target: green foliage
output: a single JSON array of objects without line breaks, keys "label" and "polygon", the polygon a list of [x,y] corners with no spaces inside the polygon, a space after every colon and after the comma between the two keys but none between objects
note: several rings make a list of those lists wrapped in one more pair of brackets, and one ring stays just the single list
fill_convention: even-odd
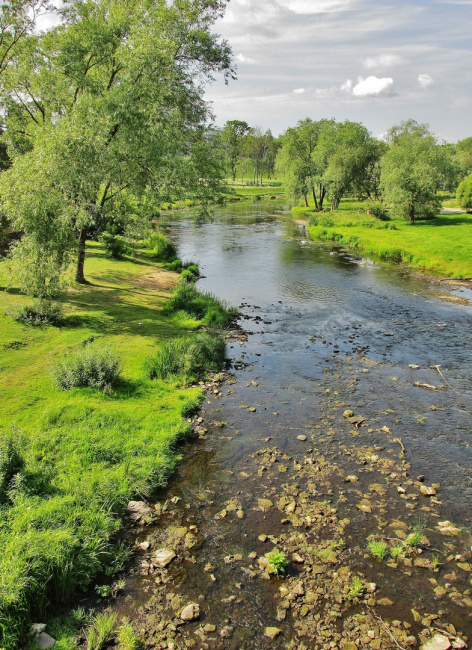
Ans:
[{"label": "green foliage", "polygon": [[275,549],[267,554],[266,553],[266,558],[275,571],[277,575],[280,573],[285,574],[287,566],[289,565],[289,561],[286,554],[282,551]]},{"label": "green foliage", "polygon": [[460,165],[463,175],[467,175],[472,174],[472,137],[468,137],[456,143],[456,155]]},{"label": "green foliage", "polygon": [[368,213],[373,215],[376,218],[382,221],[389,221],[390,218],[386,209],[385,206],[378,202],[375,202],[370,205],[369,204]]},{"label": "green foliage", "polygon": [[371,540],[367,545],[369,551],[373,558],[379,561],[381,561],[387,557],[388,553],[388,547],[386,543],[380,540]]},{"label": "green foliage", "polygon": [[146,362],[146,369],[150,379],[167,379],[173,376],[180,376],[188,382],[207,372],[220,370],[224,362],[226,349],[224,341],[218,337],[205,333],[200,333],[196,337],[175,339],[162,343]]},{"label": "green foliage", "polygon": [[[177,253],[176,246],[166,237],[162,233],[154,232],[147,239],[145,243],[147,251],[154,260],[160,262],[167,262],[171,263],[176,261]],[[178,269],[170,269],[174,271]]]},{"label": "green foliage", "polygon": [[357,598],[361,596],[365,590],[365,586],[362,582],[358,576],[355,576],[352,581],[351,584],[349,591],[349,596],[352,598]]},{"label": "green foliage", "polygon": [[133,253],[133,249],[129,242],[123,237],[119,235],[115,235],[104,231],[99,237],[99,241],[103,245],[106,256],[116,260],[123,259],[126,255]]},{"label": "green foliage", "polygon": [[382,159],[381,185],[385,201],[390,204],[395,215],[409,221],[411,225],[418,219],[432,217],[439,211],[440,201],[437,191],[450,175],[453,164],[451,153],[436,143],[435,137],[428,131],[428,127],[411,120],[389,130],[390,147]]},{"label": "green foliage", "polygon": [[404,548],[403,544],[398,544],[390,549],[390,553],[393,559],[395,559],[399,557],[403,552],[404,554]]},{"label": "green foliage", "polygon": [[51,325],[58,326],[62,324],[63,320],[63,312],[61,306],[53,303],[49,300],[39,300],[36,304],[25,306],[12,313],[13,318],[17,321],[29,326],[41,327],[47,325]]},{"label": "green foliage", "polygon": [[90,625],[85,632],[85,636],[87,643],[87,650],[100,650],[111,637],[115,631],[117,622],[117,613],[110,613],[105,611],[96,615]]},{"label": "green foliage", "polygon": [[117,382],[121,371],[121,363],[119,357],[112,351],[110,347],[92,342],[77,348],[54,366],[53,375],[59,387],[63,390],[69,390],[76,387],[84,387],[97,388],[106,391]]},{"label": "green foliage", "polygon": [[136,650],[139,646],[138,636],[133,627],[129,621],[123,622],[118,629],[117,634],[118,650]]},{"label": "green foliage", "polygon": [[405,545],[412,547],[417,547],[421,546],[421,540],[423,535],[422,528],[418,527],[408,534],[405,540]]},{"label": "green foliage", "polygon": [[456,198],[459,206],[467,210],[472,210],[472,174],[460,183],[457,189]]},{"label": "green foliage", "polygon": [[214,328],[224,328],[228,323],[232,313],[228,305],[211,294],[207,292],[199,292],[192,282],[189,284],[179,284],[175,290],[171,299],[168,305],[168,312],[173,313],[184,311],[194,318],[202,320],[206,326]]},{"label": "green foliage", "polygon": [[14,477],[23,469],[25,462],[20,449],[20,440],[12,435],[7,436],[0,436],[0,506],[8,500],[8,493],[13,481]]}]

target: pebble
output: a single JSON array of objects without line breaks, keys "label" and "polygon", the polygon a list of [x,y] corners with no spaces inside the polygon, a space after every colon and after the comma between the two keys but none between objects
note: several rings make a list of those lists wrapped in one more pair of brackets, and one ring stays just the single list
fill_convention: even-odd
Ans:
[{"label": "pebble", "polygon": [[420,650],[448,650],[451,648],[451,644],[448,638],[440,634],[436,634],[431,640],[424,644],[420,645]]},{"label": "pebble", "polygon": [[305,441],[307,440],[307,436],[303,435],[298,435],[297,438],[297,440],[301,441]]},{"label": "pebble", "polygon": [[272,639],[276,638],[280,633],[281,635],[281,629],[274,627],[266,627],[264,633],[264,635]]}]

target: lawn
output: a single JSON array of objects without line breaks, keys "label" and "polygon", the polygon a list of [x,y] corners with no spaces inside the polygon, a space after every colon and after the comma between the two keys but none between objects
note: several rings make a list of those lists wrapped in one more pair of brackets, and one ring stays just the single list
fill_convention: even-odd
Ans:
[{"label": "lawn", "polygon": [[472,277],[472,216],[464,213],[456,214],[441,214],[430,220],[418,221],[412,226],[402,220],[380,221],[367,213],[368,203],[342,199],[339,210],[331,212],[315,213],[312,208],[292,208],[293,216],[308,220],[310,238],[335,242],[341,245],[353,248],[363,255],[404,263],[432,274],[459,279]]},{"label": "lawn", "polygon": [[[90,284],[66,291],[60,300],[64,310],[63,326],[29,327],[13,320],[12,311],[32,301],[13,288],[0,291],[0,506],[0,648],[18,648],[30,618],[47,616],[49,603],[66,602],[78,589],[88,590],[120,570],[126,555],[113,537],[121,524],[119,516],[129,498],[146,495],[165,482],[179,458],[177,442],[189,434],[188,414],[198,406],[202,397],[200,389],[180,387],[176,381],[148,380],[143,365],[158,342],[184,335],[200,324],[190,317],[169,315],[164,309],[177,276],[144,259],[116,261],[105,258],[101,246],[93,243],[88,250],[85,272]],[[79,349],[92,338],[91,346],[105,343],[121,358],[122,374],[118,384],[108,393],[90,387],[61,391],[52,378],[52,367],[71,351]],[[0,287],[8,285],[6,262],[0,263]]]}]

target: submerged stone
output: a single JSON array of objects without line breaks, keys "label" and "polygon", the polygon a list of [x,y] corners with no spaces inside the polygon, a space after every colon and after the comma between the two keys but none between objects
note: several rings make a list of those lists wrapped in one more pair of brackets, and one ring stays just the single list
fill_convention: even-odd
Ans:
[{"label": "submerged stone", "polygon": [[431,640],[424,644],[420,645],[420,650],[448,650],[451,648],[451,644],[448,638],[440,634],[436,634]]}]

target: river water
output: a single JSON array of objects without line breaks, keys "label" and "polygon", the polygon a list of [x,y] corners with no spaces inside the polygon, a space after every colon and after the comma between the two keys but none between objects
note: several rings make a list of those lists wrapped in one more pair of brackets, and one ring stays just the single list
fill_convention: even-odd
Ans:
[{"label": "river water", "polygon": [[[381,620],[399,619],[414,636],[434,625],[423,617],[439,612],[438,629],[449,628],[472,638],[470,529],[472,518],[472,306],[438,300],[438,284],[419,279],[393,265],[379,265],[332,246],[309,241],[304,227],[275,212],[273,206],[254,204],[218,210],[213,221],[198,226],[191,215],[168,219],[162,227],[176,243],[183,261],[198,261],[203,277],[197,285],[238,308],[247,338],[228,344],[232,381],[208,393],[200,415],[208,432],[183,450],[184,458],[167,491],[159,499],[165,511],[158,525],[135,538],[151,540],[148,554],[164,543],[169,526],[177,536],[195,533],[161,580],[137,567],[128,582],[122,611],[144,621],[168,603],[175,609],[189,602],[200,603],[200,621],[178,627],[165,643],[161,632],[153,637],[152,624],[143,623],[151,647],[272,648],[279,647],[343,647],[327,635],[324,643],[313,632],[318,610],[300,612],[293,606],[284,620],[277,616],[281,581],[260,572],[256,561],[274,546],[287,546],[291,532],[310,531],[310,525],[287,517],[279,498],[293,494],[328,505],[345,521],[343,562],[367,582],[376,582],[385,600]],[[395,537],[396,530],[387,526],[399,520],[407,532],[420,529],[429,543],[403,562],[375,562],[367,551],[368,536]],[[305,487],[301,467],[314,465],[323,479]],[[297,579],[308,564],[290,564],[288,575]],[[437,525],[449,521],[455,532],[448,536]],[[428,567],[415,568],[419,556],[430,558]],[[454,295],[471,299],[471,291],[456,289]],[[422,496],[420,486],[432,486],[433,496]],[[275,639],[266,635],[268,625],[279,629]],[[432,571],[433,546],[441,566]],[[313,621],[305,630],[300,627],[301,616]],[[216,631],[201,632],[204,624],[216,625]],[[165,583],[165,596],[155,594]],[[302,541],[300,555],[309,552]],[[375,647],[391,647],[385,640]],[[356,646],[368,647],[367,639]]]}]

